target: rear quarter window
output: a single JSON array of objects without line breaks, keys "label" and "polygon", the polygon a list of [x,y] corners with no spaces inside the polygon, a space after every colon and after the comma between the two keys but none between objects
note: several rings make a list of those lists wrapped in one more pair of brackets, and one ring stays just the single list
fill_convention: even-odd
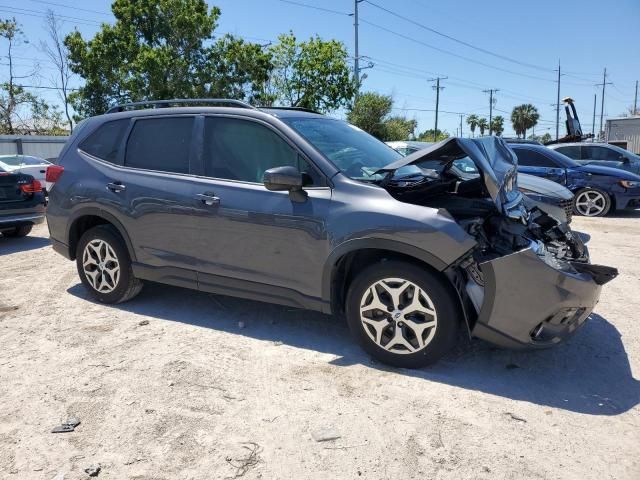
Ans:
[{"label": "rear quarter window", "polygon": [[121,119],[103,123],[98,128],[79,144],[79,149],[91,155],[111,163],[120,163],[119,159],[122,157],[119,154],[123,137],[129,124],[130,119]]}]

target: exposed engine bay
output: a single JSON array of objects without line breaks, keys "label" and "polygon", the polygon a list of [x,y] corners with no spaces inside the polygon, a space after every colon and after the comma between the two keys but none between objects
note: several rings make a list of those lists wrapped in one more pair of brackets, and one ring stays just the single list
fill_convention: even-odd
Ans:
[{"label": "exposed engine bay", "polygon": [[[483,265],[518,252],[529,251],[554,270],[576,275],[587,272],[596,284],[601,285],[617,276],[617,269],[590,265],[588,251],[579,234],[574,233],[566,223],[562,223],[536,206],[532,206],[517,189],[517,158],[501,139],[492,140],[449,139],[423,151],[412,154],[384,169],[388,174],[380,183],[395,199],[404,202],[439,209],[445,214],[454,218],[461,227],[477,241],[477,247],[456,266],[463,278],[457,280],[465,285],[463,289],[478,313],[483,305],[485,281]],[[464,157],[471,159],[478,168],[480,176],[470,179],[460,175],[452,166],[454,161]],[[399,169],[409,165],[413,168],[408,176]]]}]

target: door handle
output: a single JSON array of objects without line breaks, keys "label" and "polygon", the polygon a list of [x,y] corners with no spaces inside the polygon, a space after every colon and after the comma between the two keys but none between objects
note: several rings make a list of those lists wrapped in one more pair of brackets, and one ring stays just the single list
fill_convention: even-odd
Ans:
[{"label": "door handle", "polygon": [[107,183],[106,188],[109,190],[117,193],[126,190],[126,186],[122,184],[119,182],[115,182],[111,183]]},{"label": "door handle", "polygon": [[196,197],[199,200],[203,203],[208,206],[217,205],[220,203],[220,198],[210,193],[206,193],[202,194],[197,194]]}]

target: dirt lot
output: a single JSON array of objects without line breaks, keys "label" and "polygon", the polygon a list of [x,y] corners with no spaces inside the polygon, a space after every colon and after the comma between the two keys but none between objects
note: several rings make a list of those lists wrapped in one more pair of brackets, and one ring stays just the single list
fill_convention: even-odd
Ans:
[{"label": "dirt lot", "polygon": [[[100,464],[99,478],[124,479],[344,479],[355,478],[378,479],[640,479],[640,341],[637,334],[640,306],[640,259],[639,255],[640,211],[601,219],[576,219],[574,228],[590,233],[593,262],[617,266],[622,274],[605,289],[593,319],[570,342],[552,350],[522,353],[499,350],[479,341],[465,342],[435,368],[413,371],[388,368],[373,362],[351,343],[346,326],[333,318],[314,313],[149,284],[133,302],[113,307],[90,302],[72,264],[53,252],[48,242],[46,226],[39,226],[28,239],[0,239],[0,479],[88,479],[85,468]],[[71,415],[82,420],[74,432],[54,434],[49,431]],[[324,431],[339,438],[318,443],[313,436]]]}]

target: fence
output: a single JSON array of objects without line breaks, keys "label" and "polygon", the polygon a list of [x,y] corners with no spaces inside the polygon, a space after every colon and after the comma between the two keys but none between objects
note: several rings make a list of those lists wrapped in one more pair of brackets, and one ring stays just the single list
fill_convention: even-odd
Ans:
[{"label": "fence", "polygon": [[53,159],[57,158],[65,143],[68,137],[64,136],[46,136],[24,135],[0,135],[0,155],[10,155],[21,154],[34,156],[47,159]]}]

